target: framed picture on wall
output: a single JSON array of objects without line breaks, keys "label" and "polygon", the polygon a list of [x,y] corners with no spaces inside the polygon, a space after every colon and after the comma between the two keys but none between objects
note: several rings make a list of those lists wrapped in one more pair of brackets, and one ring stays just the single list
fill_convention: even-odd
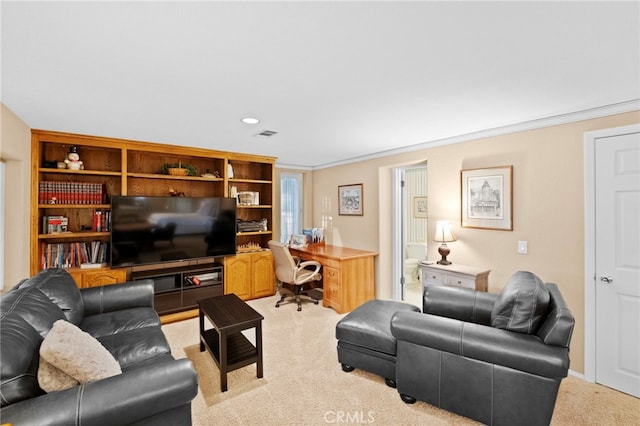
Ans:
[{"label": "framed picture on wall", "polygon": [[352,184],[350,185],[346,185],[338,186],[339,202],[339,215],[363,216],[363,184]]},{"label": "framed picture on wall", "polygon": [[417,196],[419,197],[414,197],[413,202],[413,216],[416,218],[427,218],[427,197],[423,196]]},{"label": "framed picture on wall", "polygon": [[461,170],[461,227],[501,230],[513,230],[512,210],[513,206],[512,179],[512,172],[513,166],[502,166],[498,167],[466,170]]}]

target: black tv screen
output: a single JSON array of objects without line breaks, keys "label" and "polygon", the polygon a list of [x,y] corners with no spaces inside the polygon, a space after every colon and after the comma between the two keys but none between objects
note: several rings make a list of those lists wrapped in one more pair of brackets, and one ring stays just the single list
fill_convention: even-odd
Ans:
[{"label": "black tv screen", "polygon": [[206,257],[233,255],[236,251],[236,202],[235,198],[209,197],[161,197],[113,196],[111,204],[111,267],[120,267],[142,265],[163,262],[180,261]]}]

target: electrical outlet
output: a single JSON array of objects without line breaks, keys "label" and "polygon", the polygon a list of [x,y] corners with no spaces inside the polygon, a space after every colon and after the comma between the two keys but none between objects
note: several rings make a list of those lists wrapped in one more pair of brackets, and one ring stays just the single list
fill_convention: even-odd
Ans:
[{"label": "electrical outlet", "polygon": [[527,241],[518,241],[517,246],[517,252],[520,254],[527,254],[528,250],[527,243]]}]

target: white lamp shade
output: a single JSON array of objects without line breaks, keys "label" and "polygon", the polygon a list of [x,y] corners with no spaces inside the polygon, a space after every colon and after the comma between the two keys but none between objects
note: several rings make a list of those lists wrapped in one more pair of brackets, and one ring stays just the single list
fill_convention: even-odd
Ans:
[{"label": "white lamp shade", "polygon": [[442,220],[444,221],[438,221],[436,225],[436,232],[434,237],[434,241],[439,242],[451,242],[456,241],[456,237],[452,230],[452,226],[450,221]]}]

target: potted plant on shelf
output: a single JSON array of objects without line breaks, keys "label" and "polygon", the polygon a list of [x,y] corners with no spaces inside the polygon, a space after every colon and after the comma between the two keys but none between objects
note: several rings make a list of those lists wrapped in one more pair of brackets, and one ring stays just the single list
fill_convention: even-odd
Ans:
[{"label": "potted plant on shelf", "polygon": [[197,176],[197,171],[196,167],[190,164],[184,164],[180,161],[177,163],[164,163],[161,168],[161,173],[166,174],[178,176]]}]

